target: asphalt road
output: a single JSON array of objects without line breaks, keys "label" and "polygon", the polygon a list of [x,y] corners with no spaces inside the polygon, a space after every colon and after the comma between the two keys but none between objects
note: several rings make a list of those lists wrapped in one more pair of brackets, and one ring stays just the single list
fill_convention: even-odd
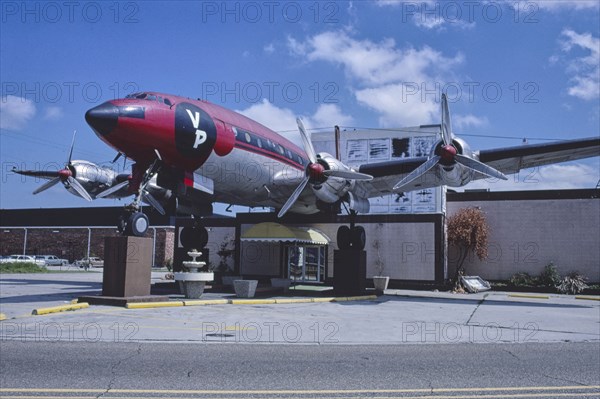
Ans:
[{"label": "asphalt road", "polygon": [[600,398],[600,343],[470,344],[412,345],[315,345],[164,343],[25,342],[9,340],[0,342],[0,395],[7,398],[48,397],[110,398],[119,397],[235,398],[325,398],[385,397],[452,398]]}]

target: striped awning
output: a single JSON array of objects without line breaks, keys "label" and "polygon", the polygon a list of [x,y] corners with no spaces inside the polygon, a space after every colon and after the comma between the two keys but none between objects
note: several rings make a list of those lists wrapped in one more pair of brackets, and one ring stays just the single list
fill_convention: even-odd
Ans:
[{"label": "striped awning", "polygon": [[321,232],[312,228],[287,227],[278,223],[270,222],[263,222],[255,225],[242,234],[241,239],[243,241],[276,242],[285,242],[318,245],[325,245],[329,244],[329,238]]}]

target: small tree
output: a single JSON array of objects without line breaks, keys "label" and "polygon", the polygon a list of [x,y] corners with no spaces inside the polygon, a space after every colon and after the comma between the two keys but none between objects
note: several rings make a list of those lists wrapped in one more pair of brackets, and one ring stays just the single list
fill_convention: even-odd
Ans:
[{"label": "small tree", "polygon": [[480,260],[487,260],[488,252],[488,234],[489,228],[484,213],[478,208],[462,208],[455,214],[448,218],[447,231],[448,241],[450,245],[454,245],[459,251],[455,277],[455,289],[463,289],[462,285],[459,277],[465,274],[464,263],[469,253],[475,253]]}]

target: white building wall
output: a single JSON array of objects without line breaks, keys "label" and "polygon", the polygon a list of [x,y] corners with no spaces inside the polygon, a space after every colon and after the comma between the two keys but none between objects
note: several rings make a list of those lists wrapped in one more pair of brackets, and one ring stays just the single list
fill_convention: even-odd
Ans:
[{"label": "white building wall", "polygon": [[[600,282],[600,199],[563,199],[559,200],[526,200],[447,202],[448,218],[462,208],[479,207],[485,212],[490,229],[489,259],[480,262],[475,255],[471,256],[465,262],[467,274],[480,276],[485,279],[494,280],[507,280],[516,272],[527,272],[532,275],[537,275],[552,261],[562,276],[572,271],[577,271],[588,277],[590,282]],[[454,276],[458,252],[450,246],[448,258],[449,276]]]}]

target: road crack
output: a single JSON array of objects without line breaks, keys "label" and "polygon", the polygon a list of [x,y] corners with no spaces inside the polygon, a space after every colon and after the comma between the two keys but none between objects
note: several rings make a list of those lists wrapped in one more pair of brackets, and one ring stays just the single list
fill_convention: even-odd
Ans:
[{"label": "road crack", "polygon": [[466,323],[466,325],[469,325],[472,319],[479,308],[483,303],[489,294],[485,293],[483,297],[478,303],[475,309],[474,309]]},{"label": "road crack", "polygon": [[101,398],[108,394],[113,388],[117,377],[117,369],[125,362],[141,354],[142,344],[140,343],[134,353],[124,358],[119,360],[110,367],[111,378],[105,391],[97,395],[96,398],[97,399]]}]

